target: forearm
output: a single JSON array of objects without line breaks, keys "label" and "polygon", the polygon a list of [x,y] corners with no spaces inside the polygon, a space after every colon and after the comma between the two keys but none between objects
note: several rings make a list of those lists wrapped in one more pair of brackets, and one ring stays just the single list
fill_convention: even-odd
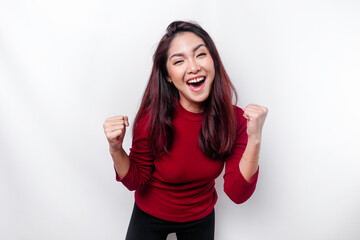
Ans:
[{"label": "forearm", "polygon": [[242,157],[239,164],[240,171],[241,173],[248,182],[251,182],[254,176],[258,169],[259,152],[260,152],[261,139],[259,138],[253,139],[249,138],[248,142]]},{"label": "forearm", "polygon": [[116,171],[120,179],[122,179],[127,173],[129,169],[130,165],[130,160],[126,152],[121,148],[120,150],[116,151],[111,151],[110,149],[110,153],[112,157]]}]

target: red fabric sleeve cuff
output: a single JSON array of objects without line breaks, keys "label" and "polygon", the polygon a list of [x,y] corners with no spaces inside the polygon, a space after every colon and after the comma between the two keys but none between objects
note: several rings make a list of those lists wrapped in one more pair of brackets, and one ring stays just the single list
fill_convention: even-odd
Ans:
[{"label": "red fabric sleeve cuff", "polygon": [[114,164],[114,169],[116,177],[116,181],[124,183],[129,177],[128,175],[131,175],[129,174],[132,169],[131,170],[132,166],[132,162],[130,160],[130,163],[128,171],[125,176],[121,179],[118,174],[116,170],[115,166]]},{"label": "red fabric sleeve cuff", "polygon": [[236,181],[237,181],[241,182],[243,186],[247,187],[251,187],[254,184],[256,184],[258,178],[259,170],[259,166],[251,181],[249,182],[245,179],[241,172],[239,167],[236,167],[235,174],[236,172]]}]

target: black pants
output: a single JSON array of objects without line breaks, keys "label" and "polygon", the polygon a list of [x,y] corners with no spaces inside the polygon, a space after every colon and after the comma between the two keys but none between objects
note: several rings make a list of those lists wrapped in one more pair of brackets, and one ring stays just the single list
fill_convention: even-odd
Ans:
[{"label": "black pants", "polygon": [[126,238],[126,240],[166,240],[168,234],[175,232],[178,240],[213,240],[214,238],[215,215],[214,211],[206,217],[199,220],[182,223],[166,221],[152,216],[139,209],[135,203],[129,226]]}]

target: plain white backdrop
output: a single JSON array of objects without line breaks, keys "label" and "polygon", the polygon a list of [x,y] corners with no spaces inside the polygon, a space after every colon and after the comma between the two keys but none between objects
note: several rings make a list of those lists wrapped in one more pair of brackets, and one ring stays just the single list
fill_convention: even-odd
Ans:
[{"label": "plain white backdrop", "polygon": [[[360,57],[360,2],[355,0],[253,1],[187,1],[95,1],[73,0],[54,1],[38,0],[0,0],[0,240],[124,239],[133,205],[133,193],[115,181],[114,171],[102,125],[107,117],[122,114],[128,115],[132,124],[151,70],[153,53],[168,24],[175,20],[190,20],[198,22],[213,38],[230,77],[238,91],[240,108],[252,103],[268,106],[269,114],[264,127],[258,186],[252,198],[242,205],[233,204],[222,191],[222,175],[216,182],[219,198],[216,208],[216,240],[311,239],[360,239],[360,149],[359,145],[360,123],[359,103]],[[127,131],[124,148],[129,149],[131,142],[131,131]],[[177,239],[172,235],[167,239]]]}]

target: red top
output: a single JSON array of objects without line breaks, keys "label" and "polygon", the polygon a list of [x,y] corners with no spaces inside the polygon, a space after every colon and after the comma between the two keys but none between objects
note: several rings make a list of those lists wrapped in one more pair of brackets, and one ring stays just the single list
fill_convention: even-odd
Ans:
[{"label": "red top", "polygon": [[198,145],[198,139],[203,117],[203,113],[193,113],[186,110],[179,104],[173,119],[174,129],[174,141],[170,152],[154,159],[150,152],[147,140],[147,126],[150,115],[146,114],[138,121],[134,134],[129,156],[130,160],[130,167],[126,175],[120,180],[116,174],[116,180],[121,182],[130,190],[135,190],[135,201],[139,208],[151,215],[164,220],[176,222],[186,222],[201,219],[211,213],[217,200],[217,194],[214,186],[215,180],[221,173],[225,162],[224,190],[231,200],[238,204],[245,202],[255,190],[258,176],[258,170],[250,183],[245,180],[239,169],[239,163],[247,143],[246,120],[243,116],[243,110],[236,106],[237,132],[233,153],[226,160],[214,160],[205,156]]}]

